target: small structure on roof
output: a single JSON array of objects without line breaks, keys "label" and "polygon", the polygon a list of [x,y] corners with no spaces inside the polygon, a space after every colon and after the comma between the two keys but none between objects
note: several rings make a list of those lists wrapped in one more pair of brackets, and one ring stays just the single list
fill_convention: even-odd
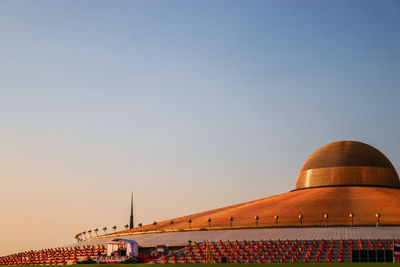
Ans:
[{"label": "small structure on roof", "polygon": [[130,239],[126,239],[116,238],[108,242],[107,247],[107,256],[121,256],[134,257],[138,257],[138,243],[135,241]]}]

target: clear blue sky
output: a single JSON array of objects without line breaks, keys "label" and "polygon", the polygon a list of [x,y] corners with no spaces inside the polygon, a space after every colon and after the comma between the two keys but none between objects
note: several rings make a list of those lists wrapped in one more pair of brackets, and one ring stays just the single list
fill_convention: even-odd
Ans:
[{"label": "clear blue sky", "polygon": [[135,191],[137,222],[147,223],[281,193],[293,189],[298,171],[305,160],[313,151],[330,142],[347,139],[365,142],[382,151],[400,171],[400,1],[392,1],[140,1],[13,1],[1,0],[0,5],[0,183],[1,236],[0,255],[27,249],[50,247],[72,243],[76,232],[116,224],[120,227],[128,222],[130,192]]}]

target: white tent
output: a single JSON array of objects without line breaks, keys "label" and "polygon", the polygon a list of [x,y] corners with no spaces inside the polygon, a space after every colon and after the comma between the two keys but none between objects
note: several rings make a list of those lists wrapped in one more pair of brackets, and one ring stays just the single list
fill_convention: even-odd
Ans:
[{"label": "white tent", "polygon": [[131,257],[138,257],[138,244],[136,241],[129,239],[123,239],[117,238],[108,242],[107,247],[107,256],[111,256],[113,252],[120,251],[120,247],[122,246],[126,251],[126,256]]}]

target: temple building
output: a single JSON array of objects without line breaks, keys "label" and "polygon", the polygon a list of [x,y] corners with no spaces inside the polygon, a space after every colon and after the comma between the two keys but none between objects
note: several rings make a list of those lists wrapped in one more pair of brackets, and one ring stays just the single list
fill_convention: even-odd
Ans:
[{"label": "temple building", "polygon": [[391,226],[400,225],[400,183],[398,175],[392,164],[385,155],[373,147],[364,143],[353,141],[339,141],[324,146],[313,153],[304,163],[298,175],[294,190],[286,193],[190,215],[132,229],[126,231],[126,233],[154,231],[214,230],[218,229],[251,228],[318,226],[376,226],[377,222],[382,226]]}]

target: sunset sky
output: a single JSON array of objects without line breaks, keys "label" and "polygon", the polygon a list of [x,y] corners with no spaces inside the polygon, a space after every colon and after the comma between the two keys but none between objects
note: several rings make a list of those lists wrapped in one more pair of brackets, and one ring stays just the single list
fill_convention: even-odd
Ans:
[{"label": "sunset sky", "polygon": [[286,192],[294,188],[297,174],[306,158],[319,147],[337,140],[356,140],[370,144],[385,154],[399,172],[400,163],[400,1],[382,0],[274,1],[154,0],[132,1],[28,1],[0,0],[0,237],[0,256],[27,250],[55,247],[74,243],[75,233],[100,227],[117,225],[119,229],[129,221],[130,193],[135,193],[135,224],[141,222],[145,224]]}]

